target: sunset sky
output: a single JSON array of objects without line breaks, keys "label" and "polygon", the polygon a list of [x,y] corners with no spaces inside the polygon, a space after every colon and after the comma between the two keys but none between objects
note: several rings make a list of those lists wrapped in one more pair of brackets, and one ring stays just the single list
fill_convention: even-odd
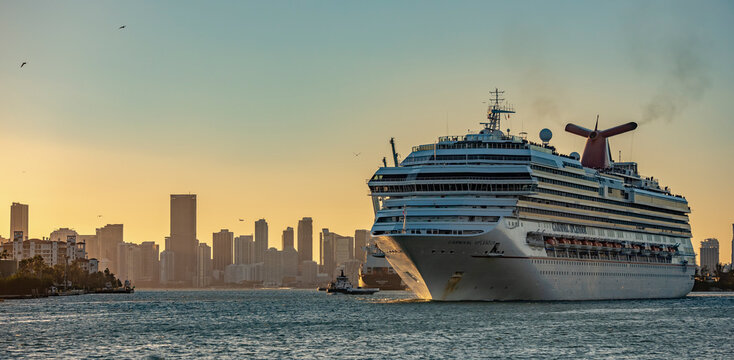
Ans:
[{"label": "sunset sky", "polygon": [[643,176],[653,176],[689,200],[695,248],[702,239],[716,236],[721,244],[721,262],[730,262],[734,200],[734,120],[731,113],[734,90],[734,3],[727,1],[518,2],[334,1],[219,2],[0,1],[0,142],[5,146],[0,155],[0,235],[8,237],[10,203],[21,202],[30,205],[30,236],[40,238],[63,226],[87,235],[106,223],[124,223],[125,242],[155,241],[161,244],[169,232],[169,194],[194,193],[198,195],[198,238],[211,244],[212,233],[226,227],[238,235],[253,233],[255,220],[266,217],[270,226],[270,245],[280,247],[281,231],[306,215],[314,218],[314,240],[323,226],[343,235],[371,226],[373,215],[366,182],[389,152],[388,138],[395,137],[402,158],[415,145],[434,142],[437,136],[477,131],[485,115],[488,90],[502,88],[518,115],[502,125],[515,134],[525,129],[533,141],[544,126],[555,133],[552,142],[563,154],[583,150],[584,139],[562,131],[567,121],[591,128],[598,113],[602,129],[632,120],[641,123],[637,130],[610,141],[615,160],[636,161]]}]

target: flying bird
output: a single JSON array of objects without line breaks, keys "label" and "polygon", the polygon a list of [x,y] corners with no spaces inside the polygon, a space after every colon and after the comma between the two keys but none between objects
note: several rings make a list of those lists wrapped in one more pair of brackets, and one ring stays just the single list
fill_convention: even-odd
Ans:
[{"label": "flying bird", "polygon": [[244,221],[244,219],[239,219],[240,222]]},{"label": "flying bird", "polygon": [[359,156],[361,153],[361,152],[357,153],[353,153],[355,157]]},{"label": "flying bird", "polygon": [[119,29],[125,29],[126,27],[126,25],[123,25],[118,28]]},{"label": "flying bird", "polygon": [[22,62],[21,66],[20,64],[20,68],[21,68],[28,63],[26,62]]}]

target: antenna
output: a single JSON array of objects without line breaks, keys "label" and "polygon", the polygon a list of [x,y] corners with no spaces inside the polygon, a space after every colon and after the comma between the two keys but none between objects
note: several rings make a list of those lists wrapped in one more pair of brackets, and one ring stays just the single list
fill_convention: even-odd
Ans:
[{"label": "antenna", "polygon": [[382,160],[384,167],[387,167],[386,157],[383,157]]},{"label": "antenna", "polygon": [[622,162],[621,159],[621,150],[619,150],[619,158],[618,162]]},{"label": "antenna", "polygon": [[485,126],[485,130],[496,131],[500,131],[500,122],[502,114],[511,114],[516,112],[510,107],[499,104],[506,99],[500,98],[500,94],[504,94],[504,91],[500,91],[496,87],[494,91],[490,91],[490,95],[494,95],[494,99],[490,98],[490,104],[488,107],[488,112],[487,116],[488,122],[480,123]]},{"label": "antenna", "polygon": [[395,143],[394,138],[391,138],[390,141],[394,163],[394,166],[397,167],[399,166],[398,161],[398,155],[396,152],[395,147]]}]

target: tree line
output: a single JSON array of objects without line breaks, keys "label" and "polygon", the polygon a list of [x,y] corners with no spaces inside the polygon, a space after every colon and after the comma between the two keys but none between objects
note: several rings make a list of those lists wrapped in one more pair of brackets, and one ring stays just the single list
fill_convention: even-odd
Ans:
[{"label": "tree line", "polygon": [[5,278],[0,278],[0,295],[25,295],[34,293],[41,294],[46,294],[52,286],[64,289],[65,279],[69,285],[66,289],[81,289],[89,291],[109,287],[119,287],[123,285],[108,268],[101,272],[90,273],[82,268],[80,261],[75,260],[66,267],[63,263],[52,266],[47,265],[39,254],[34,257],[21,260],[15,273]]}]

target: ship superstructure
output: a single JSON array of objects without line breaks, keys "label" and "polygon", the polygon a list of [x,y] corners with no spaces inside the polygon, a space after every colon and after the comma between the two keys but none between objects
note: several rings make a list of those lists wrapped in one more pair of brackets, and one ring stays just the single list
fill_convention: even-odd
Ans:
[{"label": "ship superstructure", "polygon": [[398,166],[380,168],[368,182],[375,211],[375,222],[371,231],[386,258],[410,289],[422,298],[441,300],[561,300],[683,297],[692,289],[695,264],[688,214],[690,210],[686,199],[660,186],[656,178],[639,176],[636,162],[611,162],[606,138],[636,128],[634,122],[599,132],[568,124],[567,131],[588,137],[583,159],[576,153],[561,155],[549,144],[550,130],[541,131],[542,143],[533,143],[524,138],[503,133],[500,128],[500,118],[515,111],[501,104],[500,91],[495,91],[483,130],[465,135],[440,137],[436,143],[417,146]]}]

